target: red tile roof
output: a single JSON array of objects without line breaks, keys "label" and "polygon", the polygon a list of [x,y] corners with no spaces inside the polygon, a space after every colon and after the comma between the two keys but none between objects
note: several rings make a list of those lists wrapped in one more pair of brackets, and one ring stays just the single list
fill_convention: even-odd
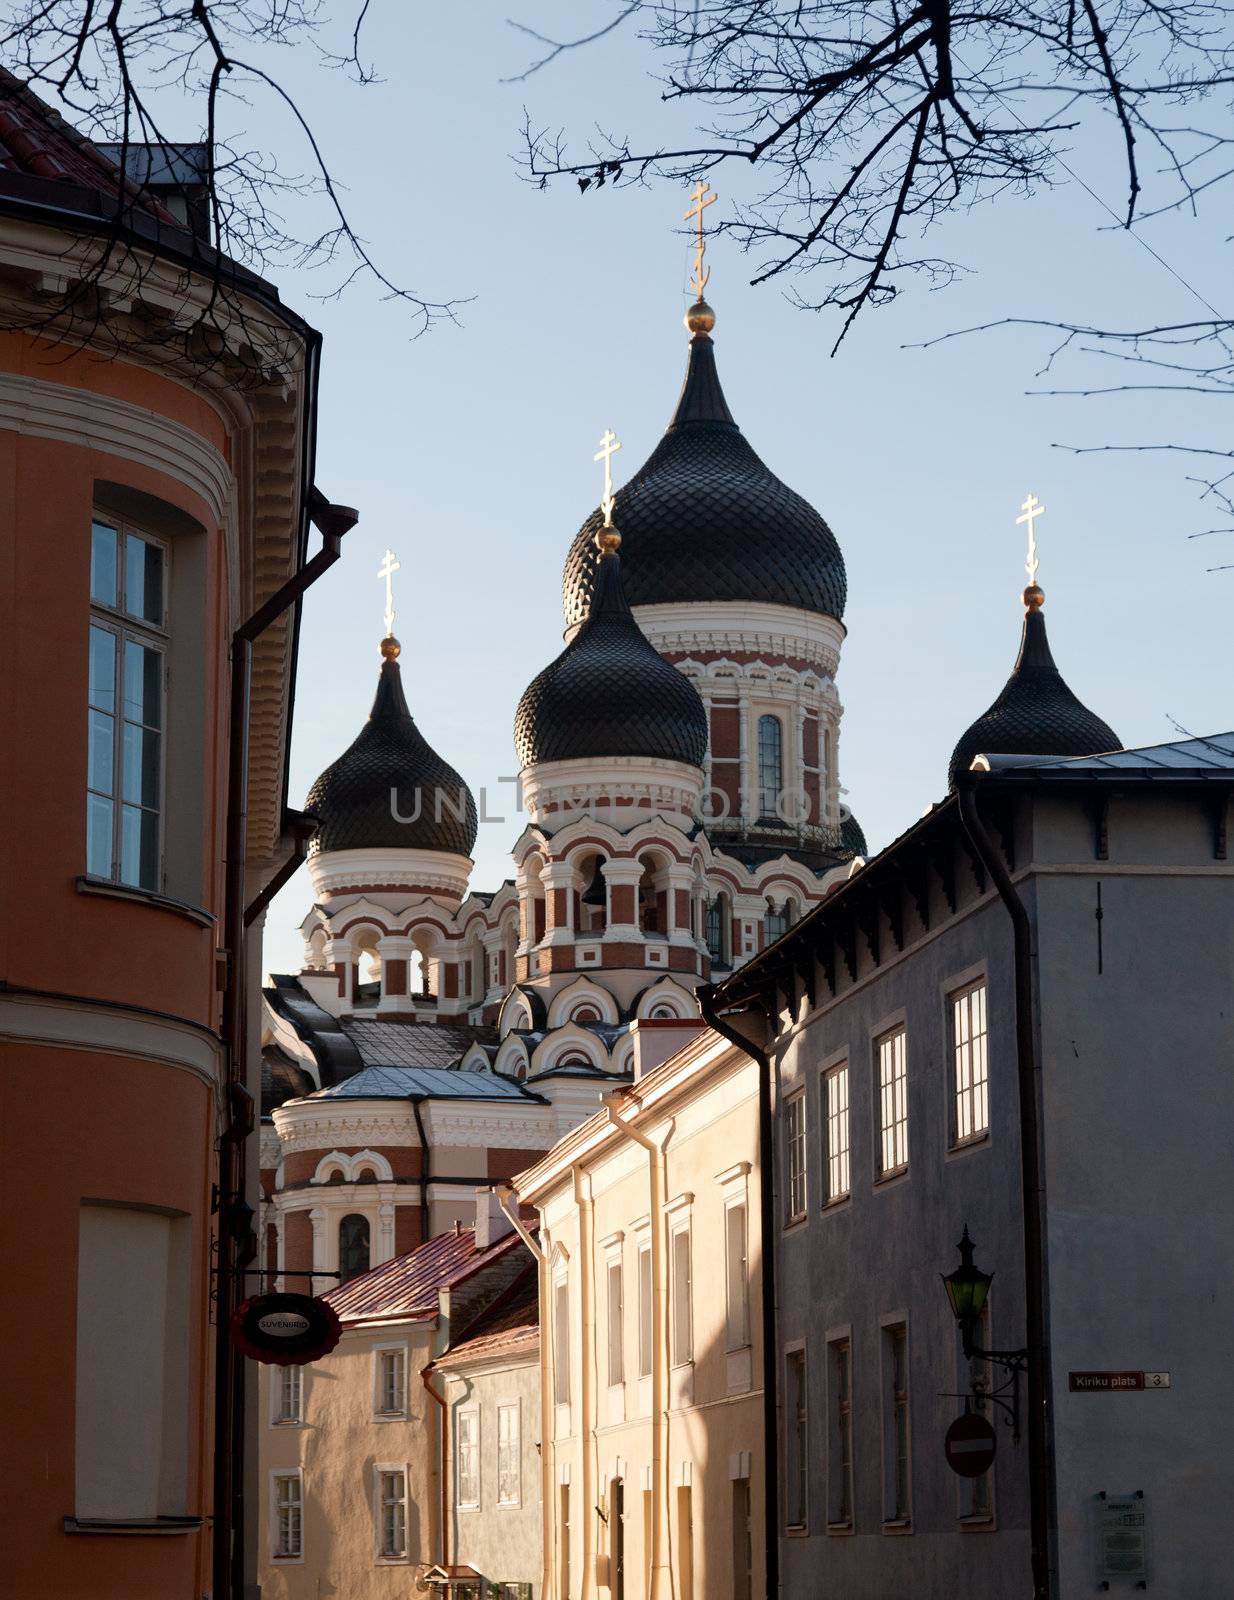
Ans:
[{"label": "red tile roof", "polygon": [[525,1248],[516,1233],[505,1236],[487,1250],[476,1251],[472,1228],[433,1237],[412,1251],[377,1266],[323,1295],[344,1323],[376,1319],[429,1320],[438,1313],[438,1289],[456,1286],[513,1248]]}]

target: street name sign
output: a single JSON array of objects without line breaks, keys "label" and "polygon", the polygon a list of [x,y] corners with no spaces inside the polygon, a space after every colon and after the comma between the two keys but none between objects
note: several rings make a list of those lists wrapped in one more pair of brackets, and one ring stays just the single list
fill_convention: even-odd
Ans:
[{"label": "street name sign", "polygon": [[1069,1376],[1069,1391],[1074,1392],[1098,1392],[1141,1391],[1147,1389],[1168,1389],[1170,1385],[1170,1372],[1120,1371],[1070,1371]]}]

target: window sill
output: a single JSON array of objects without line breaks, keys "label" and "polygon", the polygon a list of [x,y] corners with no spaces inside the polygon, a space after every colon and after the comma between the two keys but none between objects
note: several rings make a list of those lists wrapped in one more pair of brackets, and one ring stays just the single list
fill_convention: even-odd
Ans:
[{"label": "window sill", "polygon": [[378,1412],[373,1414],[371,1420],[375,1423],[407,1422],[408,1418],[407,1412],[403,1410],[398,1412]]},{"label": "window sill", "polygon": [[805,1224],[808,1219],[808,1213],[802,1212],[786,1219],[783,1225],[783,1233],[787,1233],[795,1231],[799,1229]]},{"label": "window sill", "polygon": [[875,1176],[874,1183],[874,1189],[889,1187],[907,1180],[909,1175],[909,1169],[906,1165]]},{"label": "window sill", "polygon": [[890,1535],[896,1535],[911,1534],[913,1530],[911,1518],[887,1519],[882,1524],[882,1533]]},{"label": "window sill", "polygon": [[969,1516],[963,1516],[957,1519],[958,1525],[961,1531],[995,1531],[996,1526],[994,1517],[992,1513]]},{"label": "window sill", "polygon": [[824,1201],[820,1207],[820,1214],[827,1214],[842,1210],[851,1204],[852,1195],[850,1190],[831,1199]]},{"label": "window sill", "polygon": [[947,1155],[952,1156],[961,1155],[975,1148],[979,1148],[991,1144],[989,1129],[965,1139],[953,1141],[948,1148]]},{"label": "window sill", "polygon": [[196,1531],[203,1526],[203,1519],[197,1516],[142,1518],[81,1518],[66,1515],[63,1520],[63,1530],[66,1534],[119,1536],[155,1535],[159,1536],[182,1535]]},{"label": "window sill", "polygon": [[77,893],[119,899],[146,905],[178,915],[203,928],[212,928],[217,920],[212,914],[200,907],[157,892],[81,874],[74,880]]},{"label": "window sill", "polygon": [[303,1427],[304,1423],[303,1419],[295,1418],[278,1418],[272,1420],[270,1425],[275,1428],[282,1429],[294,1429]]},{"label": "window sill", "polygon": [[804,1525],[787,1525],[784,1531],[787,1538],[804,1538],[808,1537],[808,1528]]},{"label": "window sill", "polygon": [[828,1535],[841,1537],[854,1535],[855,1529],[852,1520],[828,1523],[826,1529]]}]

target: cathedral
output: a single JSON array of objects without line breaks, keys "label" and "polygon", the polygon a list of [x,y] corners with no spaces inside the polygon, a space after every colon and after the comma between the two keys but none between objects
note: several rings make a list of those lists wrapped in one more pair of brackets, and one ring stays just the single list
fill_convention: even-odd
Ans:
[{"label": "cathedral", "polygon": [[[633,1025],[695,1018],[694,988],[738,967],[784,933],[866,854],[862,829],[841,802],[839,666],[847,581],[839,544],[822,516],[766,468],[734,420],[717,374],[713,311],[701,297],[687,312],[688,356],[682,393],[662,441],[625,487],[588,515],[566,554],[563,582],[565,647],[521,695],[513,729],[527,825],[512,845],[514,877],[493,890],[470,883],[478,813],[465,781],[419,732],[401,682],[398,640],[386,631],[372,712],[356,739],[314,783],[305,806],[320,823],[308,865],[314,902],[303,923],[304,971],[274,978],[265,993],[263,1162],[267,1268],[352,1275],[473,1216],[475,1185],[509,1176],[592,1113],[605,1094],[633,1077]],[[607,472],[615,442],[609,434],[600,448]]]}]

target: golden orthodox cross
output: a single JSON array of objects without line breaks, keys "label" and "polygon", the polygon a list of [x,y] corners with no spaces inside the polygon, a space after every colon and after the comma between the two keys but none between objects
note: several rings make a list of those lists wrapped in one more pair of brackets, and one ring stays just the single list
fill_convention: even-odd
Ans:
[{"label": "golden orthodox cross", "polygon": [[1034,494],[1030,493],[1021,507],[1022,513],[1016,520],[1017,525],[1027,524],[1028,538],[1028,554],[1025,566],[1031,586],[1036,584],[1036,576],[1039,565],[1035,532],[1035,519],[1046,512],[1046,508],[1039,502]]},{"label": "golden orthodox cross", "polygon": [[601,508],[604,518],[604,527],[612,528],[612,514],[615,503],[612,487],[611,458],[622,447],[613,430],[607,429],[600,442],[601,448],[593,458],[597,462],[603,459],[604,463],[605,483],[604,497],[601,502]]},{"label": "golden orthodox cross", "polygon": [[709,185],[700,179],[691,195],[692,206],[684,215],[684,220],[696,222],[697,232],[695,250],[695,261],[692,281],[698,300],[702,301],[705,288],[709,279],[710,271],[702,266],[706,245],[703,214],[706,208],[716,201],[717,195],[709,190]]},{"label": "golden orthodox cross", "polygon": [[392,592],[392,576],[395,571],[400,570],[401,564],[392,550],[387,549],[377,572],[378,578],[384,578],[386,587],[385,630],[387,638],[392,636],[395,617]]}]

